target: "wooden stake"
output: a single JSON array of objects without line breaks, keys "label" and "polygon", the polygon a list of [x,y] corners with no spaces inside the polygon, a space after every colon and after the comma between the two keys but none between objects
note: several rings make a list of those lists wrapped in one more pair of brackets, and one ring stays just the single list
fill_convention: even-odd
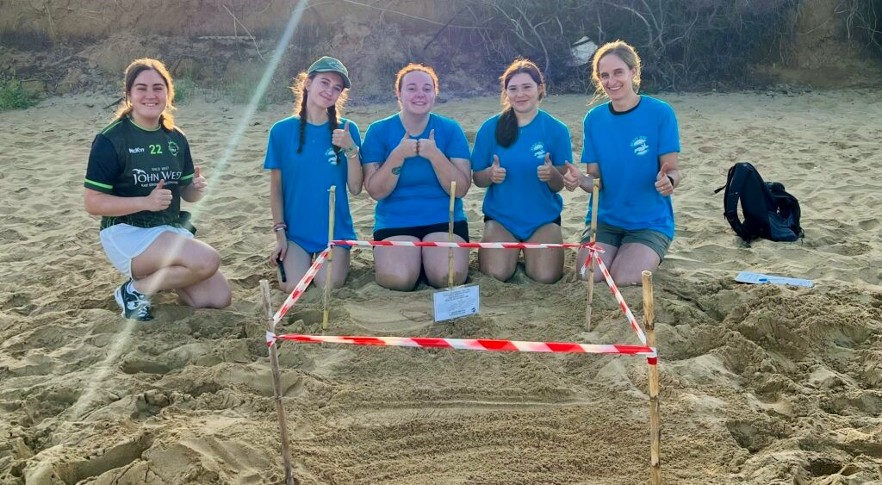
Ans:
[{"label": "wooden stake", "polygon": [[[650,484],[655,485],[661,484],[660,449],[659,383],[658,358],[647,358],[649,366],[648,373],[649,382],[650,416],[651,458],[650,469]],[[654,319],[654,300],[652,282],[652,273],[648,271],[642,271],[644,314],[644,323],[648,346],[652,347],[656,346]]]},{"label": "wooden stake", "polygon": [[[454,241],[453,233],[454,225],[454,211],[456,196],[456,181],[452,181],[450,187],[449,217],[448,234],[449,243]],[[454,287],[454,248],[448,248],[448,287]]]},{"label": "wooden stake", "polygon": [[[330,295],[332,282],[333,266],[333,249],[328,253],[327,262],[326,279],[323,294],[323,310],[322,329],[325,330],[328,328],[329,317]],[[329,213],[328,218],[329,222],[328,235],[328,240],[329,244],[334,238],[335,212],[335,194],[336,186],[331,186],[329,190]]]},{"label": "wooden stake", "polygon": [[[282,457],[285,475],[285,485],[294,485],[291,461],[289,450],[289,440],[286,415],[282,399],[281,381],[277,351],[277,347],[274,343],[269,350],[269,354],[272,371],[272,376],[274,392],[274,397],[281,437],[281,447]],[[267,280],[263,279],[260,282],[260,290],[263,302],[263,307],[268,319],[267,328],[269,332],[275,333],[275,325],[273,321],[273,313],[271,300],[270,287]]]},{"label": "wooden stake", "polygon": [[[591,322],[592,314],[593,298],[595,274],[595,257],[589,257],[589,272],[588,289],[586,311],[586,330],[590,331],[592,328]],[[599,198],[600,179],[594,177],[593,182],[593,187],[591,203],[592,205],[592,214],[590,226],[590,241],[593,245],[596,241],[597,217],[599,206],[598,202]]]}]

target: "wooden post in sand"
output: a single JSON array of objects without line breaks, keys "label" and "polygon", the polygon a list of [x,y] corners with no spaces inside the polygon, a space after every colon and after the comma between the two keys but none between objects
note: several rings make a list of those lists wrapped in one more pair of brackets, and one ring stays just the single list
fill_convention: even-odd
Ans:
[{"label": "wooden post in sand", "polygon": [[[449,217],[448,232],[449,243],[454,241],[453,235],[454,225],[454,211],[456,195],[456,181],[452,181],[450,187]],[[454,287],[454,248],[448,248],[448,287]]]},{"label": "wooden post in sand", "polygon": [[[326,279],[323,294],[323,309],[322,330],[328,329],[330,300],[330,293],[332,284],[333,264],[333,246],[327,256],[327,262]],[[330,244],[334,239],[335,211],[335,194],[336,186],[331,186],[329,190],[329,213],[328,218],[329,222],[328,235],[329,248]]]},{"label": "wooden post in sand", "polygon": [[[586,310],[586,330],[590,331],[592,328],[591,322],[595,274],[595,263],[594,258],[595,254],[589,253],[589,271],[588,288]],[[593,245],[596,241],[597,217],[599,204],[598,203],[600,181],[596,176],[593,180],[593,187],[591,203],[592,205],[592,213],[590,227],[590,243]]]},{"label": "wooden post in sand", "polygon": [[[294,485],[291,461],[289,450],[289,439],[287,425],[286,415],[282,400],[281,380],[279,366],[276,344],[274,342],[269,349],[270,363],[271,363],[275,405],[280,428],[281,440],[282,457],[285,474],[285,485]],[[268,319],[267,328],[269,332],[275,334],[275,325],[273,321],[273,315],[269,282],[263,278],[260,282],[260,290],[263,302],[263,306]]]},{"label": "wooden post in sand", "polygon": [[[659,383],[658,362],[657,356],[647,359],[649,366],[649,371],[650,427],[651,448],[650,483],[654,485],[661,485],[660,448]],[[648,346],[652,347],[656,346],[654,322],[654,300],[652,282],[652,273],[648,271],[642,271],[644,314],[644,323]]]}]

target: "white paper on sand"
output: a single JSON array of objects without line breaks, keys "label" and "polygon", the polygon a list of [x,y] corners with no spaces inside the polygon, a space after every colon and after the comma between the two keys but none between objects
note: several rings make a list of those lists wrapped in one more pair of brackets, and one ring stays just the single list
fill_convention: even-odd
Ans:
[{"label": "white paper on sand", "polygon": [[737,275],[735,279],[737,282],[754,284],[762,284],[767,283],[779,285],[791,285],[811,288],[815,285],[812,280],[776,276],[750,272],[746,271],[742,271]]},{"label": "white paper on sand", "polygon": [[476,285],[467,285],[436,292],[433,294],[434,316],[434,321],[439,322],[470,315],[478,313],[480,304],[479,287]]}]

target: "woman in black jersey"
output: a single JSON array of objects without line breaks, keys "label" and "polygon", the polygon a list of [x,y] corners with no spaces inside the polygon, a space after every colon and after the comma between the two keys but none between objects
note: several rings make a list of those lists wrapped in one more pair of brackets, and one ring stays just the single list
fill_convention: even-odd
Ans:
[{"label": "woman in black jersey", "polygon": [[207,184],[198,167],[194,167],[186,137],[174,124],[172,115],[174,95],[173,81],[166,67],[158,60],[146,58],[133,61],[125,71],[124,102],[111,123],[96,136],[92,145],[85,180],[85,208],[89,214],[102,216],[100,238],[107,257],[115,267],[130,278],[113,293],[124,317],[141,321],[152,320],[150,296],[162,290],[175,290],[183,302],[194,307],[222,308],[229,305],[231,297],[229,285],[219,270],[220,256],[212,247],[194,238],[186,213],[180,210],[180,201],[197,202],[203,197]]}]

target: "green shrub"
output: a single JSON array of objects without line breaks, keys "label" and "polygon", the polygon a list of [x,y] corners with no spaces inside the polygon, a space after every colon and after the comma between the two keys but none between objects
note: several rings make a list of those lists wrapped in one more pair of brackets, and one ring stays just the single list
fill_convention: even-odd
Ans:
[{"label": "green shrub", "polygon": [[37,104],[38,100],[37,96],[23,88],[21,82],[13,77],[8,79],[0,79],[0,111],[4,111],[16,109],[23,109],[31,107]]},{"label": "green shrub", "polygon": [[195,81],[189,78],[179,78],[174,81],[175,99],[175,103],[178,104],[186,103],[192,99],[197,95],[199,89]]}]

